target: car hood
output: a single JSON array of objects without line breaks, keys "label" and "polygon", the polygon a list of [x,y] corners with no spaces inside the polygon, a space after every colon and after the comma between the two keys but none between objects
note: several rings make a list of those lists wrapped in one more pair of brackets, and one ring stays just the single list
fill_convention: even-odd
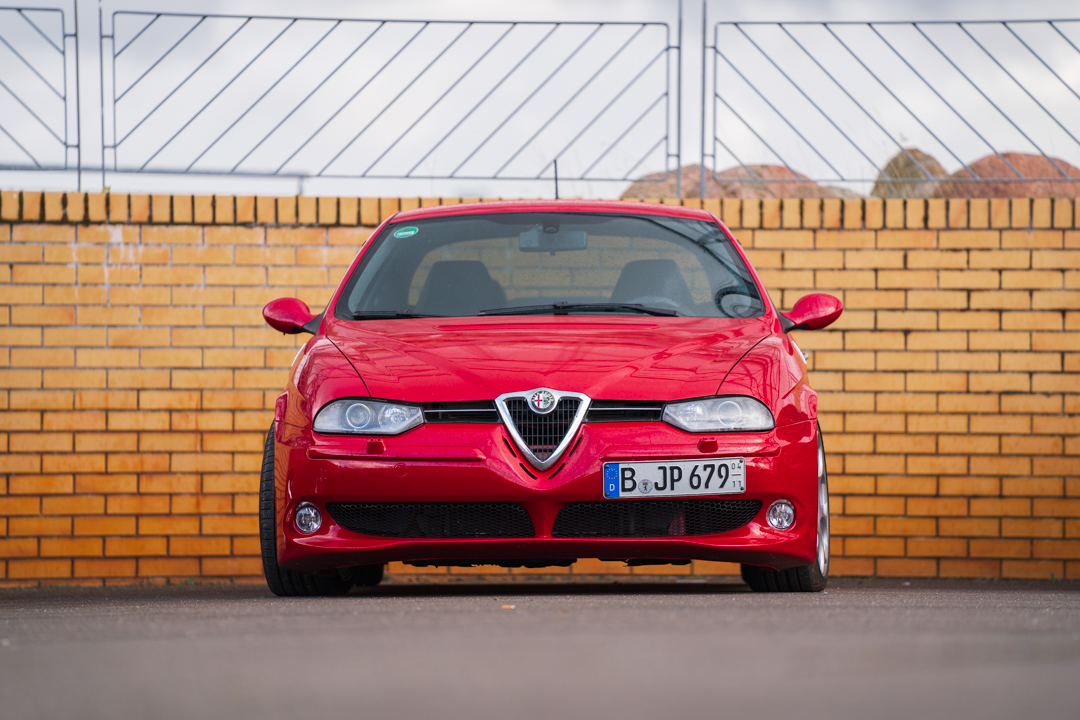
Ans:
[{"label": "car hood", "polygon": [[595,399],[630,400],[667,400],[714,395],[729,371],[748,350],[770,333],[768,317],[746,320],[703,318],[561,316],[529,316],[508,318],[445,318],[351,321],[332,320],[327,329],[328,338],[338,346],[363,379],[372,397],[410,402],[443,402],[489,400],[505,393],[544,387],[567,392],[581,392]]}]

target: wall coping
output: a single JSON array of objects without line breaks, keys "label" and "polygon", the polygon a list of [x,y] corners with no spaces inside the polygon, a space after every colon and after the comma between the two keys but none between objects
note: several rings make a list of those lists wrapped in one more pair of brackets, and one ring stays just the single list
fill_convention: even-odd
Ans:
[{"label": "wall coping", "polygon": [[[13,222],[211,225],[374,226],[397,211],[429,206],[492,201],[502,198],[416,198],[382,197],[199,195],[14,191],[0,191],[0,221]],[[1079,227],[1074,198],[883,199],[742,199],[656,198],[630,202],[660,203],[699,208],[712,212],[733,229],[944,230],[949,229],[1073,229]]]}]

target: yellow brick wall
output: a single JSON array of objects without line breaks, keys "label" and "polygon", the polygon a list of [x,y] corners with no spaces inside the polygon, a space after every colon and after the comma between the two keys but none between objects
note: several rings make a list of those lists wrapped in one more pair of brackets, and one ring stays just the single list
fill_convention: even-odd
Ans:
[{"label": "yellow brick wall", "polygon": [[[0,194],[0,584],[202,581],[258,578],[256,495],[263,434],[301,337],[284,337],[263,326],[260,309],[271,298],[294,295],[321,307],[374,224],[399,209],[478,199],[257,197],[4,192]],[[834,573],[851,575],[1080,578],[1080,228],[1073,200],[705,200],[704,207],[723,218],[744,244],[778,304],[787,309],[806,292],[825,291],[841,297],[848,309],[834,329],[796,336],[810,356],[828,450],[834,513]],[[630,572],[619,564],[589,560],[566,571],[431,570],[391,567],[401,577],[553,573],[582,575]],[[732,573],[735,565],[696,562],[688,567],[635,568],[633,574]]]}]

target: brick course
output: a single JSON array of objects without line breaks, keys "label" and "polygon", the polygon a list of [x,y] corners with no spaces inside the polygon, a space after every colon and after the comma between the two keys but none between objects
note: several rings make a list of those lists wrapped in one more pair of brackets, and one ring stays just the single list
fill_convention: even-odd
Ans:
[{"label": "brick course", "polygon": [[[309,198],[10,192],[0,193],[0,584],[103,583],[258,578],[256,503],[262,437],[294,353],[305,338],[277,335],[262,323],[260,307],[274,297],[295,296],[320,308],[375,224],[397,210],[480,200],[455,198]],[[1080,578],[1080,228],[1072,199],[951,200],[724,200],[681,200],[721,216],[751,255],[779,307],[788,309],[807,292],[829,292],[843,299],[848,310],[832,329],[795,335],[812,368],[827,445],[834,513],[833,573],[840,575]],[[390,571],[405,576],[535,574],[495,568],[424,570],[394,564]],[[566,572],[583,576],[632,572],[618,564],[585,559]],[[701,562],[677,573],[731,574],[737,565]]]}]

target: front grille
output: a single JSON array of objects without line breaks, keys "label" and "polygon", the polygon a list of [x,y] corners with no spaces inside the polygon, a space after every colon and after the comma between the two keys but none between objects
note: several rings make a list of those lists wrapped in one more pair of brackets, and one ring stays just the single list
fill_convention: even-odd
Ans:
[{"label": "front grille", "polygon": [[637,422],[660,421],[663,413],[663,402],[593,400],[590,405],[584,421],[590,423],[607,422]]},{"label": "front grille", "polygon": [[543,461],[549,458],[568,433],[581,402],[578,398],[562,397],[553,411],[544,415],[533,413],[525,399],[516,397],[506,400],[505,406],[519,434],[529,449],[538,460]]},{"label": "front grille", "polygon": [[451,402],[425,403],[423,407],[424,419],[426,423],[499,423],[499,417],[493,401],[466,402]]},{"label": "front grille", "polygon": [[719,501],[715,500],[650,500],[646,501],[620,501],[572,503],[563,507],[557,515],[552,532],[553,537],[653,537],[706,535],[727,532],[746,525],[756,516],[761,507],[761,502],[756,500]]},{"label": "front grille", "polygon": [[391,537],[422,538],[512,538],[531,537],[535,535],[532,523],[525,509],[516,503],[328,503],[326,509],[336,523],[347,530],[368,535]]}]

